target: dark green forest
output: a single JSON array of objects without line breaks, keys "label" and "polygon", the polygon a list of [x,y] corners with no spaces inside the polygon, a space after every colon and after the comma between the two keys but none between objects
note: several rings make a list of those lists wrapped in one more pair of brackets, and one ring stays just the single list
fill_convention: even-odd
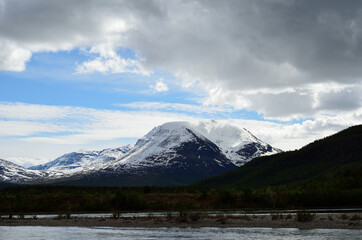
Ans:
[{"label": "dark green forest", "polygon": [[317,189],[320,191],[338,191],[357,190],[362,188],[362,125],[358,125],[347,129],[328,137],[316,141],[307,145],[299,150],[282,153],[270,156],[256,158],[235,170],[207,179],[197,182],[194,186],[207,187],[225,187],[238,189],[247,187],[250,188],[264,188],[270,186],[288,186],[288,188],[303,189]]},{"label": "dark green forest", "polygon": [[28,186],[7,188],[0,191],[0,214],[41,213],[60,213],[105,212],[140,211],[175,211],[204,210],[228,210],[241,209],[245,210],[264,209],[289,209],[355,207],[360,207],[362,193],[361,189],[347,190],[327,191],[314,188],[301,189],[282,187],[278,187],[234,189],[219,188],[169,187],[86,187],[64,186]]}]

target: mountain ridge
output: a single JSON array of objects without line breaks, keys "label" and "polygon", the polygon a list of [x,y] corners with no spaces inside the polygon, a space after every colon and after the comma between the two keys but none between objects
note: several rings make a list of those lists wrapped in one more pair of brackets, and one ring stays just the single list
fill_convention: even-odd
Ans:
[{"label": "mountain ridge", "polygon": [[[128,183],[133,184],[137,182],[144,185],[154,182],[158,185],[168,185],[159,181],[154,181],[147,174],[156,178],[164,179],[177,185],[188,184],[199,179],[221,173],[235,168],[249,161],[256,156],[277,153],[281,151],[263,142],[246,130],[232,125],[212,120],[210,121],[186,122],[171,122],[163,124],[154,128],[143,137],[138,140],[136,144],[113,149],[107,149],[99,151],[75,152],[66,154],[48,163],[32,167],[28,170],[40,174],[38,178],[34,179],[36,183],[51,182],[78,182],[82,179],[90,179],[94,178],[101,182],[103,178],[116,178],[116,184],[127,183],[127,179],[134,179]],[[25,182],[32,182],[25,178]],[[182,178],[182,174],[188,178]],[[192,171],[195,176],[190,175]],[[140,179],[136,181],[137,175]],[[142,182],[142,179],[149,179]],[[87,182],[94,182],[92,179]]]}]

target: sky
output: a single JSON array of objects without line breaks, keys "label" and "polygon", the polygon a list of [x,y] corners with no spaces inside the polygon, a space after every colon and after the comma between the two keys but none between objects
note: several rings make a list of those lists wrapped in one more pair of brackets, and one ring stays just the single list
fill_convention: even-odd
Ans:
[{"label": "sky", "polygon": [[134,143],[154,127],[169,121],[188,121],[213,119],[246,128],[259,138],[275,147],[285,150],[297,149],[313,141],[362,122],[362,1],[310,0],[260,0],[221,1],[135,0],[130,1],[110,0],[56,0],[0,0],[0,158],[28,167],[52,160],[67,152],[89,150],[98,150]]}]

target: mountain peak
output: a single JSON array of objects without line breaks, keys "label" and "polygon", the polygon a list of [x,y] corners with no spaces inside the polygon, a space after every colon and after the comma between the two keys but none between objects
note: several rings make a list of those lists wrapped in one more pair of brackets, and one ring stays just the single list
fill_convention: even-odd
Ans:
[{"label": "mountain peak", "polygon": [[169,122],[155,128],[148,134],[144,137],[148,138],[153,135],[156,131],[175,132],[184,129],[188,129],[201,138],[206,138],[218,146],[224,155],[232,161],[236,166],[240,166],[251,160],[253,158],[260,156],[269,155],[281,152],[281,150],[272,147],[268,144],[260,140],[247,130],[244,128],[233,125],[224,121],[210,120],[201,120],[199,121],[187,122],[183,121],[177,122]]},{"label": "mountain peak", "polygon": [[[121,182],[110,184],[137,184],[133,182],[127,183],[127,179],[144,179],[143,176],[148,176],[148,180],[157,185],[173,184],[177,185],[189,183],[202,177],[207,177],[233,169],[246,163],[255,157],[276,153],[279,151],[261,141],[245,129],[222,121],[212,120],[203,120],[190,122],[183,121],[177,122],[169,122],[156,127],[137,141],[135,145],[128,145],[117,148],[110,148],[99,151],[85,151],[68,153],[50,162],[24,170],[45,175],[44,181],[51,179],[69,177],[73,179],[96,178],[99,185],[103,178],[113,177]],[[166,177],[172,182],[160,183],[155,180]],[[153,175],[155,179],[149,179]],[[139,181],[138,185],[143,185]]]}]

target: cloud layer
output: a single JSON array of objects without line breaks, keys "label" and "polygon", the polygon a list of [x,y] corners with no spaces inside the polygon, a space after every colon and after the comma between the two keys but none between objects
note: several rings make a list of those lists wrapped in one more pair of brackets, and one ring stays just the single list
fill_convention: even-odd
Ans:
[{"label": "cloud layer", "polygon": [[[51,106],[31,104],[1,102],[0,107],[0,143],[2,147],[0,151],[0,156],[18,162],[25,161],[26,165],[42,163],[53,159],[67,152],[86,148],[92,150],[120,146],[143,136],[155,126],[172,121],[193,121],[202,119],[179,113],[161,112],[163,110],[183,108],[185,112],[206,111],[222,112],[224,109],[208,109],[198,106],[185,105],[181,106],[168,104],[154,103],[150,105],[138,103],[141,109],[137,111],[103,110],[89,108],[65,106]],[[271,144],[284,150],[296,149],[314,140],[334,133],[349,126],[357,124],[362,117],[362,110],[353,113],[336,116],[324,116],[316,119],[294,124],[285,124],[254,120],[232,119],[219,120],[241,127],[245,127],[259,138]],[[18,151],[20,146],[23,151]],[[128,107],[134,107],[131,103]]]},{"label": "cloud layer", "polygon": [[[361,90],[362,60],[362,1],[350,1],[346,4],[339,1],[286,1],[282,0],[264,1],[142,1],[82,1],[0,0],[0,70],[23,71],[33,52],[68,50],[82,47],[99,56],[78,65],[76,72],[81,73],[90,73],[95,71],[112,73],[129,72],[144,74],[150,74],[154,68],[160,67],[178,76],[183,86],[206,91],[210,95],[203,101],[218,105],[229,104],[237,108],[245,108],[258,111],[268,118],[283,120],[304,117],[314,117],[318,114],[336,111],[351,111],[361,108],[361,96],[357,93]],[[129,47],[137,53],[137,60],[125,59],[116,54],[118,47]],[[229,93],[229,97],[211,95],[216,91]],[[312,86],[323,84],[323,94]],[[159,84],[154,86],[157,91],[166,89]],[[336,85],[342,89],[337,92],[332,87]]]}]

